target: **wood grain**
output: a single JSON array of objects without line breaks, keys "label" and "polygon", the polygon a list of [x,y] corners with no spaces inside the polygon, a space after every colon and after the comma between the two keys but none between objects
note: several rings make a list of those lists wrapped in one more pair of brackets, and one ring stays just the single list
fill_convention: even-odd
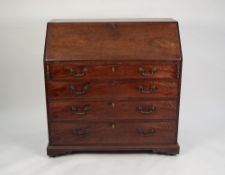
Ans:
[{"label": "wood grain", "polygon": [[[156,100],[145,100],[123,101],[74,101],[76,100],[68,101],[64,101],[49,101],[49,108],[50,110],[49,115],[51,121],[57,121],[80,120],[85,121],[96,120],[98,121],[111,119],[176,119],[176,100],[166,100],[162,101]],[[78,110],[71,110],[75,108]]]},{"label": "wood grain", "polygon": [[136,23],[132,22],[125,22],[121,23],[115,22],[96,23],[92,22],[93,23],[48,23],[48,41],[46,44],[46,49],[45,60],[51,61],[68,60],[144,60],[181,60],[179,41],[179,36],[176,22],[165,23],[147,22],[140,22]]},{"label": "wood grain", "polygon": [[92,151],[148,151],[166,154],[179,154],[179,146],[177,142],[180,99],[182,64],[182,56],[178,22],[170,19],[136,19],[134,20],[63,20],[55,20],[48,23],[46,37],[44,60],[47,114],[48,118],[49,144],[47,150],[48,156],[55,156],[73,152]]},{"label": "wood grain", "polygon": [[65,62],[63,63],[57,63],[51,64],[50,69],[50,75],[52,80],[65,80],[88,79],[110,79],[143,78],[161,78],[166,79],[170,78],[177,79],[177,64],[173,63],[166,64],[162,62],[157,64],[152,62],[148,62],[144,63],[142,62],[138,62],[134,64],[129,64],[126,62],[122,64],[115,63],[107,64],[103,62],[92,65],[85,62]]},{"label": "wood grain", "polygon": [[[101,143],[102,145],[107,144],[151,144],[165,144],[174,143],[176,139],[176,122],[131,122],[133,121],[127,122],[118,122],[116,121],[112,122],[68,122],[64,122],[60,123],[56,122],[52,122],[49,129],[55,131],[51,133],[51,145],[78,145],[97,144]],[[151,129],[155,129],[154,133],[151,133]]]},{"label": "wood grain", "polygon": [[[102,81],[87,81],[79,80],[81,81],[61,82],[52,81],[47,84],[48,95],[50,99],[73,98],[103,98],[108,97],[106,98],[115,97],[150,97],[154,98],[159,97],[177,97],[177,81],[164,81],[144,80],[140,79],[138,80],[116,80],[110,81],[106,80]],[[85,91],[85,86],[89,88]],[[71,91],[71,87],[73,87],[72,90]]]}]

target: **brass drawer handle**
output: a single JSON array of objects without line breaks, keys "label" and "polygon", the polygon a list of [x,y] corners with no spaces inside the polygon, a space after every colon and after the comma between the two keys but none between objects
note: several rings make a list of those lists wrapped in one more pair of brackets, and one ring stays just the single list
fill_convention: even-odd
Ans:
[{"label": "brass drawer handle", "polygon": [[156,132],[157,131],[153,128],[151,128],[147,130],[141,129],[143,128],[139,128],[136,130],[138,135],[143,136],[153,136]]},{"label": "brass drawer handle", "polygon": [[82,70],[80,72],[76,72],[73,68],[66,68],[66,70],[68,70],[70,74],[76,77],[81,77],[85,76],[88,70],[87,68],[80,69]]},{"label": "brass drawer handle", "polygon": [[75,106],[71,106],[70,109],[74,114],[81,115],[86,115],[90,110],[90,106],[88,105],[86,105],[82,107]]},{"label": "brass drawer handle", "polygon": [[152,70],[146,71],[145,71],[143,67],[139,67],[138,70],[139,73],[144,76],[151,76],[157,73],[158,70],[155,68],[150,69]]},{"label": "brass drawer handle", "polygon": [[87,92],[89,88],[89,84],[85,84],[82,88],[78,88],[72,85],[70,87],[71,92],[72,92],[78,95],[85,95]]},{"label": "brass drawer handle", "polygon": [[89,128],[77,128],[73,130],[72,133],[72,134],[76,136],[83,137],[87,136],[91,133],[90,132]]},{"label": "brass drawer handle", "polygon": [[143,86],[139,86],[138,88],[141,93],[145,93],[146,94],[150,93],[154,93],[157,89],[156,85],[151,85],[146,91]]},{"label": "brass drawer handle", "polygon": [[144,106],[140,105],[137,107],[137,111],[141,113],[142,114],[150,114],[155,111],[156,111],[156,107],[154,106]]}]

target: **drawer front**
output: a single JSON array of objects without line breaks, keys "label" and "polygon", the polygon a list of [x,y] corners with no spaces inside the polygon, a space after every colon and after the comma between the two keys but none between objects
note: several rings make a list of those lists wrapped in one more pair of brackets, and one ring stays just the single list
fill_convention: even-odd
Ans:
[{"label": "drawer front", "polygon": [[120,65],[114,64],[116,65],[110,64],[112,65],[94,65],[69,63],[55,63],[50,66],[50,76],[52,80],[67,80],[86,79],[90,79],[103,78],[107,79],[118,78],[177,78],[177,68],[176,64],[161,64],[163,65],[150,63],[133,65],[124,64]]},{"label": "drawer front", "polygon": [[124,81],[116,80],[111,81],[84,81],[62,82],[56,82],[52,81],[47,84],[48,97],[51,99],[72,98],[79,98],[79,97],[83,99],[88,98],[102,98],[107,97],[105,98],[120,97],[172,97],[176,97],[178,88],[177,81],[162,81],[156,80],[158,81],[142,80],[122,80]]},{"label": "drawer front", "polygon": [[71,145],[94,144],[140,144],[138,145],[147,144],[167,144],[176,142],[176,121],[166,122],[134,122],[128,121],[130,122],[93,122],[95,123],[89,122],[66,122],[62,123],[58,122],[54,122],[50,123],[50,134],[51,142],[50,140],[51,145]]},{"label": "drawer front", "polygon": [[59,121],[60,120],[96,120],[119,119],[176,119],[176,100],[159,101],[133,100],[131,101],[80,101],[82,102],[76,101],[50,101],[48,107],[49,105],[49,115],[51,120]]}]

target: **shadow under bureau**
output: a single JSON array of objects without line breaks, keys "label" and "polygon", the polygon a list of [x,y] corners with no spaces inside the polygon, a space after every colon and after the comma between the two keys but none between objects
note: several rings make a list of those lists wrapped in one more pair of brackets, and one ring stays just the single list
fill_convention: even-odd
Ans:
[{"label": "shadow under bureau", "polygon": [[148,151],[169,154],[175,154],[179,153],[179,146],[177,142],[179,109],[181,78],[182,57],[178,26],[177,21],[170,19],[137,19],[135,20],[54,20],[49,22],[47,26],[44,60],[46,96],[49,138],[49,144],[47,150],[48,156],[55,156],[73,152],[102,151]]}]

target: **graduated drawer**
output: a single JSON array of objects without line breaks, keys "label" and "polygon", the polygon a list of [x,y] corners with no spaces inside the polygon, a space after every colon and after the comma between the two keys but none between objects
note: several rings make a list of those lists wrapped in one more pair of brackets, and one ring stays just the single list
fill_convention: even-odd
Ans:
[{"label": "graduated drawer", "polygon": [[47,87],[48,97],[51,99],[74,98],[79,98],[79,97],[83,99],[88,98],[103,98],[108,97],[106,98],[119,97],[176,97],[178,94],[178,90],[177,81],[170,81],[150,80],[142,79],[136,80],[116,80],[108,81],[110,80],[98,81],[93,81],[89,80],[87,81],[83,80],[79,80],[68,82],[57,82],[51,81],[47,83]]},{"label": "graduated drawer", "polygon": [[157,64],[152,62],[148,63],[143,63],[131,64],[127,63],[119,64],[99,64],[93,65],[85,63],[76,63],[71,62],[67,63],[54,63],[50,65],[50,76],[52,80],[68,80],[85,79],[89,79],[104,78],[108,79],[117,78],[177,78],[177,64],[173,63],[164,64]]},{"label": "graduated drawer", "polygon": [[51,122],[49,128],[50,126],[50,139],[51,137],[50,144],[53,145],[72,145],[103,144],[140,144],[138,145],[147,144],[167,144],[176,142],[176,121],[164,122],[136,122],[130,121],[122,122],[118,122],[113,122]]},{"label": "graduated drawer", "polygon": [[48,105],[49,109],[49,114],[50,120],[60,121],[61,120],[96,120],[119,119],[176,119],[176,104],[177,104],[176,100],[155,101],[153,100],[132,100],[128,101],[50,101]]}]

